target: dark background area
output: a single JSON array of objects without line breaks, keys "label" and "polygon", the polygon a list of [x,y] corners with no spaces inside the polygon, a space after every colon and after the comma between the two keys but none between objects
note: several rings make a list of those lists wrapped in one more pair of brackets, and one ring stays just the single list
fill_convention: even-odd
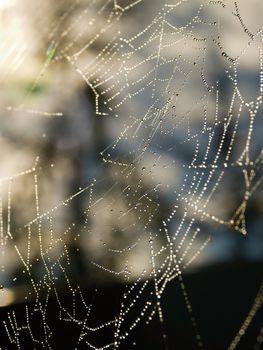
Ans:
[{"label": "dark background area", "polygon": [[[228,348],[238,330],[248,314],[253,303],[261,283],[263,263],[234,263],[207,267],[196,273],[184,275],[183,280],[193,309],[193,313],[206,350],[219,350]],[[160,323],[157,314],[148,326],[143,320],[130,333],[129,337],[121,343],[119,349],[127,350],[131,349],[148,350],[152,349],[163,350],[167,349],[171,350],[198,349],[195,332],[187,310],[178,279],[169,283],[161,300],[164,318],[164,322]],[[54,296],[48,300],[47,313],[47,322],[51,327],[52,334],[50,338],[50,343],[53,349],[87,349],[86,340],[98,347],[112,342],[113,327],[95,332],[86,331],[83,340],[78,343],[77,340],[81,332],[81,326],[71,321],[59,320],[59,315],[66,318],[66,312],[63,316],[63,310],[58,307],[57,301]],[[94,328],[99,320],[106,321],[118,313],[125,286],[117,284],[111,286],[88,289],[83,287],[82,291],[87,303],[92,302],[94,307],[88,318],[87,325]],[[239,342],[237,349],[250,350],[257,350],[262,348],[262,342],[256,346],[256,341],[262,326],[263,311],[261,307]],[[14,307],[0,309],[1,320],[7,320],[7,314],[15,311],[17,322],[25,323],[25,306],[22,302]],[[36,305],[32,301],[28,305],[32,331],[36,338],[43,332],[34,309]],[[27,330],[23,330],[19,337],[21,350],[34,349],[42,349],[42,346],[33,342]],[[134,310],[130,312],[121,329],[129,328],[128,320],[133,320],[140,311],[146,300],[143,295]],[[3,350],[17,349],[17,345],[10,344],[5,330],[1,322],[1,332],[0,345]],[[72,310],[72,294],[62,293],[60,298],[62,306],[67,310]],[[87,310],[77,306],[80,299],[76,296],[77,318],[84,319],[87,315]],[[147,287],[149,292],[154,288],[152,281]],[[141,284],[136,287],[140,289]]]}]

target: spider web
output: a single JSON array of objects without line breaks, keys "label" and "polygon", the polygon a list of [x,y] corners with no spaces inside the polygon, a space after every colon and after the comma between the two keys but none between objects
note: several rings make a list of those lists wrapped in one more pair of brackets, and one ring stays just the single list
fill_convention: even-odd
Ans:
[{"label": "spider web", "polygon": [[[36,51],[45,52],[45,62],[37,74],[37,61],[23,74],[23,68],[29,58],[23,45],[17,44],[12,34],[3,33],[2,61],[5,71],[1,78],[7,95],[4,99],[5,119],[2,123],[6,134],[27,151],[27,156],[13,172],[14,164],[7,165],[1,176],[0,232],[3,299],[8,297],[9,287],[19,282],[28,285],[24,296],[24,317],[18,318],[15,311],[9,312],[2,322],[10,343],[19,349],[40,348],[53,349],[54,319],[78,329],[78,336],[74,340],[75,348],[100,349],[121,348],[138,327],[144,327],[157,319],[162,325],[166,319],[163,310],[166,288],[173,281],[178,281],[195,335],[196,346],[203,349],[205,345],[185,282],[185,272],[197,264],[215,236],[225,229],[230,234],[248,235],[246,213],[251,199],[261,191],[263,155],[260,142],[263,89],[263,29],[245,18],[246,5],[231,1],[157,1],[152,4],[148,1],[95,1],[28,3],[28,11],[35,14],[30,19],[40,38]],[[118,297],[116,312],[109,318],[100,320],[94,316],[101,300],[98,290],[86,296],[82,293],[84,287],[95,282],[106,283],[114,280],[122,283],[123,291]],[[236,349],[263,302],[262,285],[246,318],[242,322],[227,349]],[[26,86],[24,96],[19,98],[10,95],[16,75],[32,75],[34,82]],[[251,86],[244,77],[244,73],[256,70],[256,77]],[[237,198],[224,202],[235,190],[239,186]],[[63,296],[66,291],[70,296],[70,303],[65,303]],[[76,110],[84,105],[83,111],[76,117]],[[96,137],[103,138],[98,147],[95,143]],[[55,298],[56,308],[51,309],[50,302]],[[107,334],[108,341],[102,344],[103,334]],[[14,163],[22,159],[17,152]],[[77,94],[84,85],[86,93]],[[228,38],[238,33],[238,40]],[[13,154],[12,146],[6,152]]]}]

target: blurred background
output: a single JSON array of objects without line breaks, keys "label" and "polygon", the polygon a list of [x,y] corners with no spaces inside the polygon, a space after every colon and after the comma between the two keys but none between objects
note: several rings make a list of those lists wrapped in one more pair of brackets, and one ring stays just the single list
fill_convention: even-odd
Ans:
[{"label": "blurred background", "polygon": [[[262,102],[263,90],[262,5],[259,0],[249,2],[219,1],[138,1],[62,0],[58,1],[0,0],[0,49],[1,113],[0,150],[1,156],[0,191],[0,301],[4,349],[58,348],[66,328],[71,342],[68,348],[110,348],[167,349],[221,349],[226,348],[260,349],[263,340],[260,331],[262,309],[248,333],[242,323],[251,309],[259,311],[263,296],[259,289],[262,278],[263,243],[262,230]],[[175,317],[171,309],[178,310]]]}]

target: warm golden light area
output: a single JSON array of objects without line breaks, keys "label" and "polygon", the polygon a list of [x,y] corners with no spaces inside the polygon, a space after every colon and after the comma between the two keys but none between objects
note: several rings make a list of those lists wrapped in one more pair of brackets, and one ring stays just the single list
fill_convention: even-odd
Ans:
[{"label": "warm golden light area", "polygon": [[3,9],[11,6],[14,5],[15,1],[16,0],[0,0],[0,8],[1,8]]},{"label": "warm golden light area", "polygon": [[0,295],[0,307],[5,307],[10,305],[14,302],[15,298],[15,295],[13,291],[7,288],[5,288],[1,290]]}]

